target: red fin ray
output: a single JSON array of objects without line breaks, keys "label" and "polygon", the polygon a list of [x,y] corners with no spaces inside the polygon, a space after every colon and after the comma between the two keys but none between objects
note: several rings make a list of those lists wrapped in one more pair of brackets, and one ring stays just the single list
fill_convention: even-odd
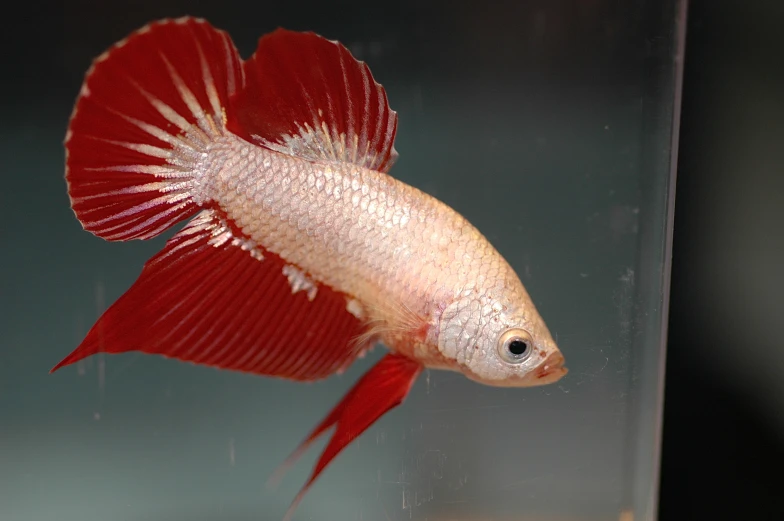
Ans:
[{"label": "red fin ray", "polygon": [[224,219],[213,210],[204,210],[169,241],[164,249],[148,261],[136,283],[104,313],[77,349],[56,366],[54,370],[99,352],[116,353],[139,351],[221,368],[299,380],[313,380],[329,376],[349,364],[365,346],[355,347],[351,340],[362,332],[363,324],[346,309],[346,297],[325,286],[318,287],[312,302],[304,292],[292,293],[291,285],[283,272],[284,262],[277,256],[257,249],[243,238],[234,235]]},{"label": "red fin ray", "polygon": [[293,501],[283,521],[288,521],[311,486],[333,459],[354,440],[386,413],[402,403],[424,366],[415,361],[402,355],[391,353],[386,355],[364,375],[318,425],[273,475],[272,482],[277,481],[281,476],[304,452],[311,444],[334,425],[335,431],[313,469],[309,478]]},{"label": "red fin ray", "polygon": [[194,214],[200,201],[194,199],[194,173],[200,153],[224,128],[224,112],[229,106],[229,98],[242,84],[241,60],[228,35],[197,18],[159,21],[140,29],[96,59],[87,74],[71,118],[65,144],[67,152],[66,175],[73,210],[85,229],[108,240],[146,239],[157,235],[175,223]]},{"label": "red fin ray", "polygon": [[288,154],[315,160],[348,162],[383,172],[390,169],[397,157],[394,142],[398,116],[389,107],[385,90],[374,79],[367,65],[355,59],[342,44],[328,40],[312,32],[302,33],[279,29],[260,38],[256,53],[244,63],[245,86],[231,101],[238,120],[229,126],[233,131],[262,145]]}]

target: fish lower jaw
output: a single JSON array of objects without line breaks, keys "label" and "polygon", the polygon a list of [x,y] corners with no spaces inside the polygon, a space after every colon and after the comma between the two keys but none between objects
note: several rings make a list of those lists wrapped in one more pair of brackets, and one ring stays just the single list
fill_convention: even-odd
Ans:
[{"label": "fish lower jaw", "polygon": [[530,374],[531,386],[547,385],[556,382],[568,373],[568,369],[562,365],[565,361],[563,356],[558,350],[548,356],[546,360]]},{"label": "fish lower jaw", "polygon": [[463,366],[460,370],[467,378],[482,384],[493,387],[519,388],[528,387],[536,387],[555,383],[568,373],[568,369],[563,367],[564,359],[560,352],[556,352],[549,355],[547,359],[542,362],[532,370],[522,375],[513,375],[502,378],[487,378],[479,376]]}]

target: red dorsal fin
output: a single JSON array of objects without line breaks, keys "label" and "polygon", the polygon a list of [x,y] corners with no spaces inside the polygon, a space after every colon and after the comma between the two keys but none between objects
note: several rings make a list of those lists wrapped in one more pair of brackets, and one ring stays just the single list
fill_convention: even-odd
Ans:
[{"label": "red dorsal fin", "polygon": [[241,60],[229,36],[200,19],[187,18],[164,20],[147,25],[112,47],[95,60],[87,74],[72,114],[65,142],[67,152],[66,177],[73,210],[85,229],[107,240],[147,239],[160,233],[177,222],[196,213],[203,202],[198,193],[198,165],[202,154],[213,140],[223,134],[229,98],[242,84]]},{"label": "red dorsal fin", "polygon": [[317,285],[306,278],[295,270],[273,254],[261,251],[249,242],[233,233],[225,220],[215,210],[204,210],[182,230],[168,241],[164,249],[148,261],[136,283],[103,314],[78,347],[51,371],[99,352],[116,353],[140,351],[216,367],[298,380],[312,380],[328,376],[348,365],[365,346],[352,342],[363,330],[361,322],[347,310],[345,297],[325,286]]},{"label": "red dorsal fin", "polygon": [[302,33],[279,29],[260,38],[256,53],[244,63],[245,87],[231,100],[237,120],[229,123],[229,128],[238,134],[259,144],[288,154],[315,160],[348,162],[383,172],[389,171],[397,156],[394,145],[397,122],[396,113],[389,108],[385,91],[374,79],[367,65],[355,59],[342,44],[328,40],[312,32]]},{"label": "red dorsal fin", "polygon": [[278,476],[290,466],[308,447],[314,441],[334,425],[335,431],[312,471],[308,480],[293,501],[283,521],[289,520],[310,487],[331,461],[347,446],[387,412],[402,403],[423,368],[421,364],[401,355],[391,353],[386,355],[363,376],[300,445],[275,474]]}]

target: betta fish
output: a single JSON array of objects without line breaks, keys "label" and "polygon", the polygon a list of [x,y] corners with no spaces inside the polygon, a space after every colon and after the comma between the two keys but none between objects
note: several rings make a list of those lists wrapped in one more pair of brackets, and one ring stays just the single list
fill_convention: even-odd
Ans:
[{"label": "betta fish", "polygon": [[139,351],[212,367],[298,381],[316,381],[341,372],[379,342],[389,351],[367,372],[304,440],[287,465],[322,434],[334,428],[332,436],[290,509],[287,518],[322,471],[348,444],[388,411],[402,403],[423,368],[455,371],[489,386],[523,387],[553,383],[565,375],[564,359],[517,274],[487,239],[458,212],[431,196],[390,176],[389,171],[398,156],[394,146],[398,115],[389,107],[385,90],[344,46],[314,33],[278,29],[260,38],[254,54],[244,62],[227,33],[198,18],[161,19],[135,32],[94,60],[76,100],[65,139],[67,188],[72,209],[84,229],[110,242],[153,238],[183,220],[188,222],[145,264],[138,279],[97,321],[80,345],[51,371],[98,353]]}]

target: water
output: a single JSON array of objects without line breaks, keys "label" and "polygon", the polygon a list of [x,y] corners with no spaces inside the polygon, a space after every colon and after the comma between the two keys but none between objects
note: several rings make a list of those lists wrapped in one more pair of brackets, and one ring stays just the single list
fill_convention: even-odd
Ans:
[{"label": "water", "polygon": [[17,29],[33,31],[39,39],[28,50],[40,66],[19,75],[3,113],[9,114],[0,143],[5,186],[0,202],[5,214],[0,277],[0,520],[278,520],[305,479],[323,444],[316,445],[273,492],[263,486],[273,470],[380,354],[380,349],[341,376],[311,386],[249,376],[137,355],[98,356],[50,376],[47,370],[74,348],[103,309],[121,295],[165,240],[110,245],[81,230],[69,208],[62,175],[62,140],[72,104],[90,59],[137,27],[162,16],[196,14],[229,31],[245,57],[251,53],[258,36],[278,26],[313,30],[340,40],[368,62],[401,117],[397,145],[401,157],[392,174],[446,201],[479,227],[517,269],[565,355],[571,373],[556,385],[532,389],[496,389],[475,384],[459,375],[432,371],[420,378],[405,404],[380,420],[329,467],[302,503],[295,519],[372,521],[653,520],[655,515],[664,348],[662,333],[667,301],[673,113],[675,109],[678,31],[675,1],[572,1],[477,7],[450,4],[333,6],[320,3],[262,8],[227,2],[212,6],[176,2],[104,7],[75,2],[68,11]]}]

